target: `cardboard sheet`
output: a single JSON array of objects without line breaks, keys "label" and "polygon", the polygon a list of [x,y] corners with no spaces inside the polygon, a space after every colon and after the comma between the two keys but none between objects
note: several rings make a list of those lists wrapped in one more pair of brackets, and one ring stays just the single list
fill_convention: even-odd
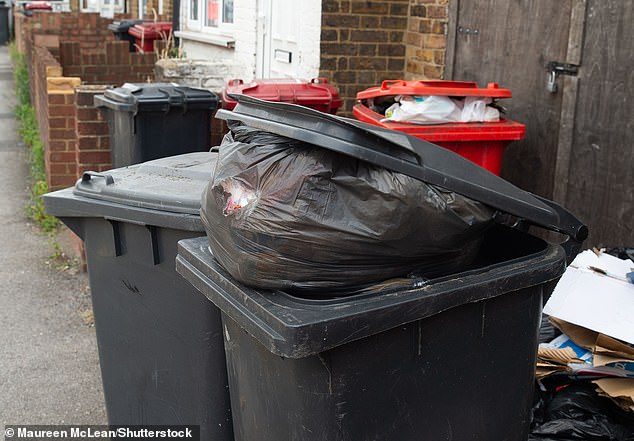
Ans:
[{"label": "cardboard sheet", "polygon": [[604,394],[616,401],[618,405],[627,410],[634,411],[634,379],[630,378],[605,378],[593,381],[593,383],[597,385]]},{"label": "cardboard sheet", "polygon": [[[634,261],[624,260],[605,254],[598,256],[592,251],[587,250],[579,254],[565,272],[544,309],[544,313],[566,321],[615,338],[634,344],[634,284],[625,281],[625,274],[631,271]],[[600,269],[609,275],[602,274],[590,268]]]}]

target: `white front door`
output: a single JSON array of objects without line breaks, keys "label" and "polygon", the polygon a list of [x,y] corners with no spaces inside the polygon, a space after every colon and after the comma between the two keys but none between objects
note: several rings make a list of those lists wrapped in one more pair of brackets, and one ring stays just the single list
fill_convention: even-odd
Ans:
[{"label": "white front door", "polygon": [[300,60],[299,43],[300,39],[301,7],[302,2],[295,0],[260,0],[259,5],[259,12],[258,17],[260,24],[261,43],[259,49],[261,53],[258,64],[258,76],[265,78],[286,78],[297,77]]}]

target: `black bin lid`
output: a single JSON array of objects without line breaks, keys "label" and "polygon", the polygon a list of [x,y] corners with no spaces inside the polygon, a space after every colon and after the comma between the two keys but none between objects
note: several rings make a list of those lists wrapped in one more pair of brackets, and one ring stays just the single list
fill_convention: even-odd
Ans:
[{"label": "black bin lid", "polygon": [[103,95],[96,95],[94,99],[95,107],[105,107],[115,110],[131,112],[135,113],[139,111],[162,111],[166,112],[175,106],[185,113],[188,109],[195,110],[204,109],[215,110],[218,106],[218,99],[217,95],[208,90],[183,86],[173,83],[126,83],[121,87],[106,90]]},{"label": "black bin lid", "polygon": [[73,187],[50,193],[44,196],[45,207],[47,212],[58,217],[101,217],[133,223],[139,223],[186,230],[204,231],[199,218],[201,196],[210,179],[217,160],[217,152],[196,152],[164,158],[98,173],[86,171]]},{"label": "black bin lid", "polygon": [[[522,220],[528,223],[567,235],[577,243],[576,249],[587,236],[587,227],[569,212],[554,202],[520,189],[498,176],[462,157],[446,149],[408,134],[371,125],[359,121],[319,112],[309,108],[289,103],[270,102],[244,95],[233,95],[239,104],[231,111],[221,109],[215,114],[218,119],[240,121],[247,125],[348,155],[446,189],[484,203],[496,209],[501,213],[498,219],[507,223]],[[510,219],[506,215],[520,219]]]}]

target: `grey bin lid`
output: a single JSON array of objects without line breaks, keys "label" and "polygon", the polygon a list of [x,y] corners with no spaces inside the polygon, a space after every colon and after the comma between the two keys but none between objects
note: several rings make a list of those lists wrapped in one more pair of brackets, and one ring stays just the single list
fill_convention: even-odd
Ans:
[{"label": "grey bin lid", "polygon": [[133,207],[178,213],[199,215],[201,195],[209,181],[215,165],[217,154],[208,152],[197,152],[149,161],[144,163],[112,170],[102,173],[86,172],[76,184],[73,191],[74,195]]},{"label": "grey bin lid", "polygon": [[[357,158],[463,195],[491,206],[500,212],[499,219],[506,223],[525,222],[567,235],[577,244],[568,244],[577,248],[587,236],[588,231],[586,226],[558,204],[520,189],[498,176],[448,150],[426,141],[404,133],[387,129],[350,119],[324,113],[294,104],[265,101],[245,95],[232,95],[239,102],[232,112],[221,108],[215,113],[218,119],[239,121],[247,125],[311,144]],[[517,218],[508,220],[508,215]]]},{"label": "grey bin lid", "polygon": [[45,194],[43,198],[45,210],[48,214],[58,217],[79,236],[83,238],[83,226],[88,218],[100,218],[115,221],[175,229],[183,231],[204,232],[199,212],[201,196],[211,177],[217,158],[217,152],[197,152],[164,158],[100,173],[86,172],[75,186]]},{"label": "grey bin lid", "polygon": [[166,112],[175,107],[184,112],[190,109],[204,109],[215,110],[218,106],[218,96],[211,91],[178,85],[173,83],[126,83],[122,87],[105,90],[103,95],[95,95],[94,100],[95,107],[105,107],[115,110],[135,113],[139,111],[162,111]]}]

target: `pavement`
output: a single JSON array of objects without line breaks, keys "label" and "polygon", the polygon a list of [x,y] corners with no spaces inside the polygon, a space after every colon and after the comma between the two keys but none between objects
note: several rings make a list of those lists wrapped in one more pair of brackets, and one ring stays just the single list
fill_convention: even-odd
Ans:
[{"label": "pavement", "polygon": [[0,46],[0,427],[9,424],[107,424],[94,326],[92,325],[90,295],[87,276],[79,271],[78,267],[53,256],[56,250],[51,244],[51,239],[44,235],[26,218],[24,209],[29,198],[28,150],[19,140],[14,112],[16,101],[13,82],[13,73],[7,46]]}]

